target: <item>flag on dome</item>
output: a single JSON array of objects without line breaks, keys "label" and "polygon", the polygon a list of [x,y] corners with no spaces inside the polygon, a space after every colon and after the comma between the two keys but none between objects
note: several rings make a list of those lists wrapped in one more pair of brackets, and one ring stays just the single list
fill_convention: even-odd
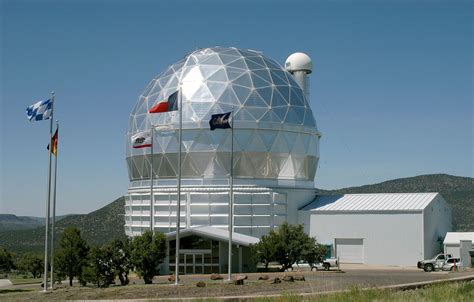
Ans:
[{"label": "flag on dome", "polygon": [[40,101],[30,106],[26,109],[28,119],[31,121],[37,121],[49,119],[51,115],[52,111],[52,103],[53,103],[51,99],[46,99],[48,100]]},{"label": "flag on dome", "polygon": [[154,105],[149,111],[149,113],[160,113],[179,110],[178,109],[178,91],[176,91],[163,100]]},{"label": "flag on dome", "polygon": [[160,136],[169,136],[174,134],[175,132],[175,130],[169,125],[157,125],[155,126],[154,127],[154,132]]},{"label": "flag on dome", "polygon": [[231,128],[229,121],[231,113],[232,112],[228,112],[226,113],[216,114],[212,115],[210,121],[209,120],[210,130],[214,130],[218,128],[223,129]]},{"label": "flag on dome", "polygon": [[51,139],[51,143],[47,145],[47,150],[49,150],[51,144],[52,148],[51,152],[55,155],[57,154],[58,134],[58,128],[57,128],[54,134]]},{"label": "flag on dome", "polygon": [[136,134],[131,137],[131,143],[133,148],[143,148],[150,147],[152,146],[151,139],[151,131],[149,130],[145,131],[143,131]]}]

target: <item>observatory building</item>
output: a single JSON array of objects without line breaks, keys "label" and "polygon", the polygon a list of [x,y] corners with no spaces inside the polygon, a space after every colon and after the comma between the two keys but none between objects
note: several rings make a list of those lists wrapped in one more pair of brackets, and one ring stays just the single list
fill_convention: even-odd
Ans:
[{"label": "observatory building", "polygon": [[[159,114],[148,114],[149,109],[161,100],[178,90],[181,82],[182,96],[182,147],[181,228],[186,229],[192,239],[200,238],[199,232],[210,233],[207,237],[220,246],[219,252],[225,256],[225,238],[213,238],[217,233],[227,237],[229,198],[229,182],[231,159],[231,140],[230,129],[209,130],[209,121],[212,114],[233,111],[234,147],[234,237],[243,240],[235,246],[247,246],[283,222],[297,223],[299,208],[315,198],[314,179],[319,157],[319,143],[320,137],[313,114],[308,101],[307,76],[312,70],[312,63],[307,55],[300,53],[291,55],[283,68],[275,61],[263,56],[261,52],[231,48],[213,47],[194,51],[172,65],[151,81],[140,97],[130,116],[126,153],[130,182],[126,202],[126,234],[130,236],[138,235],[150,228],[150,148],[133,149],[129,139],[136,133],[155,127],[153,154],[154,200],[153,223],[155,230],[168,234],[176,230],[179,113],[175,111]],[[242,261],[236,264],[236,272],[246,265]],[[197,254],[189,250],[192,255],[194,263]],[[187,242],[183,236],[183,250]],[[222,265],[228,265],[220,259]]]},{"label": "observatory building", "polygon": [[[312,71],[312,61],[306,54],[296,53],[289,56],[284,67],[256,51],[233,48],[214,47],[195,50],[167,68],[151,81],[139,98],[130,116],[127,136],[126,157],[130,182],[125,204],[125,231],[128,236],[140,235],[153,225],[154,230],[165,233],[168,239],[168,255],[162,268],[162,274],[175,270],[175,233],[176,229],[179,139],[179,110],[149,115],[150,109],[180,89],[182,98],[182,114],[180,240],[180,273],[227,273],[228,236],[232,142],[231,129],[209,130],[211,115],[233,111],[233,188],[234,196],[232,272],[252,271],[248,245],[258,242],[259,238],[285,222],[292,224],[305,224],[305,230],[319,241],[331,247],[332,256],[341,256],[341,261],[368,263],[364,255],[370,256],[373,264],[404,264],[435,253],[432,241],[451,229],[451,210],[442,197],[437,195],[378,196],[348,197],[341,196],[324,198],[318,197],[314,184],[319,157],[320,134],[309,101],[309,75]],[[384,227],[394,232],[403,218],[413,224],[403,227],[407,232],[415,228],[422,231],[410,237],[413,242],[424,242],[411,249],[408,259],[403,251],[390,253],[396,258],[373,257],[374,253],[384,254],[383,246],[402,247],[408,244],[404,236],[393,236],[391,245],[383,244]],[[153,148],[133,148],[131,141],[132,135],[153,129]],[[405,206],[421,199],[425,201],[416,207]],[[439,209],[439,217],[434,217],[433,204]],[[153,187],[153,207],[149,196]],[[379,209],[380,204],[390,204],[385,208]],[[373,229],[380,229],[375,237]]]}]

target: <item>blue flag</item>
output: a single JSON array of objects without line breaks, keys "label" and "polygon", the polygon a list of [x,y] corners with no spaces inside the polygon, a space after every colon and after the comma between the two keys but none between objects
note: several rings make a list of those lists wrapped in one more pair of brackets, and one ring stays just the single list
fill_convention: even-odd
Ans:
[{"label": "blue flag", "polygon": [[28,119],[31,121],[37,121],[49,119],[51,115],[52,111],[52,100],[50,99],[46,99],[48,100],[41,101],[34,104],[30,106],[26,109]]},{"label": "blue flag", "polygon": [[226,112],[228,113],[216,114],[212,115],[211,119],[209,122],[210,126],[210,130],[213,130],[218,128],[223,129],[231,128],[230,122],[229,121],[231,112]]}]

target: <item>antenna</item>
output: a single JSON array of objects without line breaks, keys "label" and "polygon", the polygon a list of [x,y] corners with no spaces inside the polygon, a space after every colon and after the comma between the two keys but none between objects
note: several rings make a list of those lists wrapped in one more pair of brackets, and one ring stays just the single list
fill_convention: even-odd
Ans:
[{"label": "antenna", "polygon": [[309,83],[307,75],[312,73],[313,66],[311,58],[306,54],[301,52],[297,52],[290,55],[285,62],[285,69],[292,74],[296,81],[300,86],[303,91],[306,98],[309,103]]}]

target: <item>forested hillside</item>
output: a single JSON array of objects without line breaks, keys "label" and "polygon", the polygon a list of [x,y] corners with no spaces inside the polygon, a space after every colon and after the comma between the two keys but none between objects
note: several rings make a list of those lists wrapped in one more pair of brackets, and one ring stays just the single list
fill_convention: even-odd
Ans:
[{"label": "forested hillside", "polygon": [[[319,190],[320,194],[368,193],[433,192],[440,192],[453,209],[454,229],[458,231],[474,231],[474,178],[460,177],[443,174],[433,174],[392,180],[376,184],[333,190]],[[124,229],[124,198],[121,197],[104,207],[88,214],[67,216],[57,223],[57,234],[61,234],[65,227],[70,226],[78,227],[82,232],[84,238],[92,245],[100,245],[113,239],[125,236]],[[29,251],[41,252],[44,247],[44,227],[39,227],[34,229],[7,231],[0,232],[0,246],[17,253],[21,253]]]}]

